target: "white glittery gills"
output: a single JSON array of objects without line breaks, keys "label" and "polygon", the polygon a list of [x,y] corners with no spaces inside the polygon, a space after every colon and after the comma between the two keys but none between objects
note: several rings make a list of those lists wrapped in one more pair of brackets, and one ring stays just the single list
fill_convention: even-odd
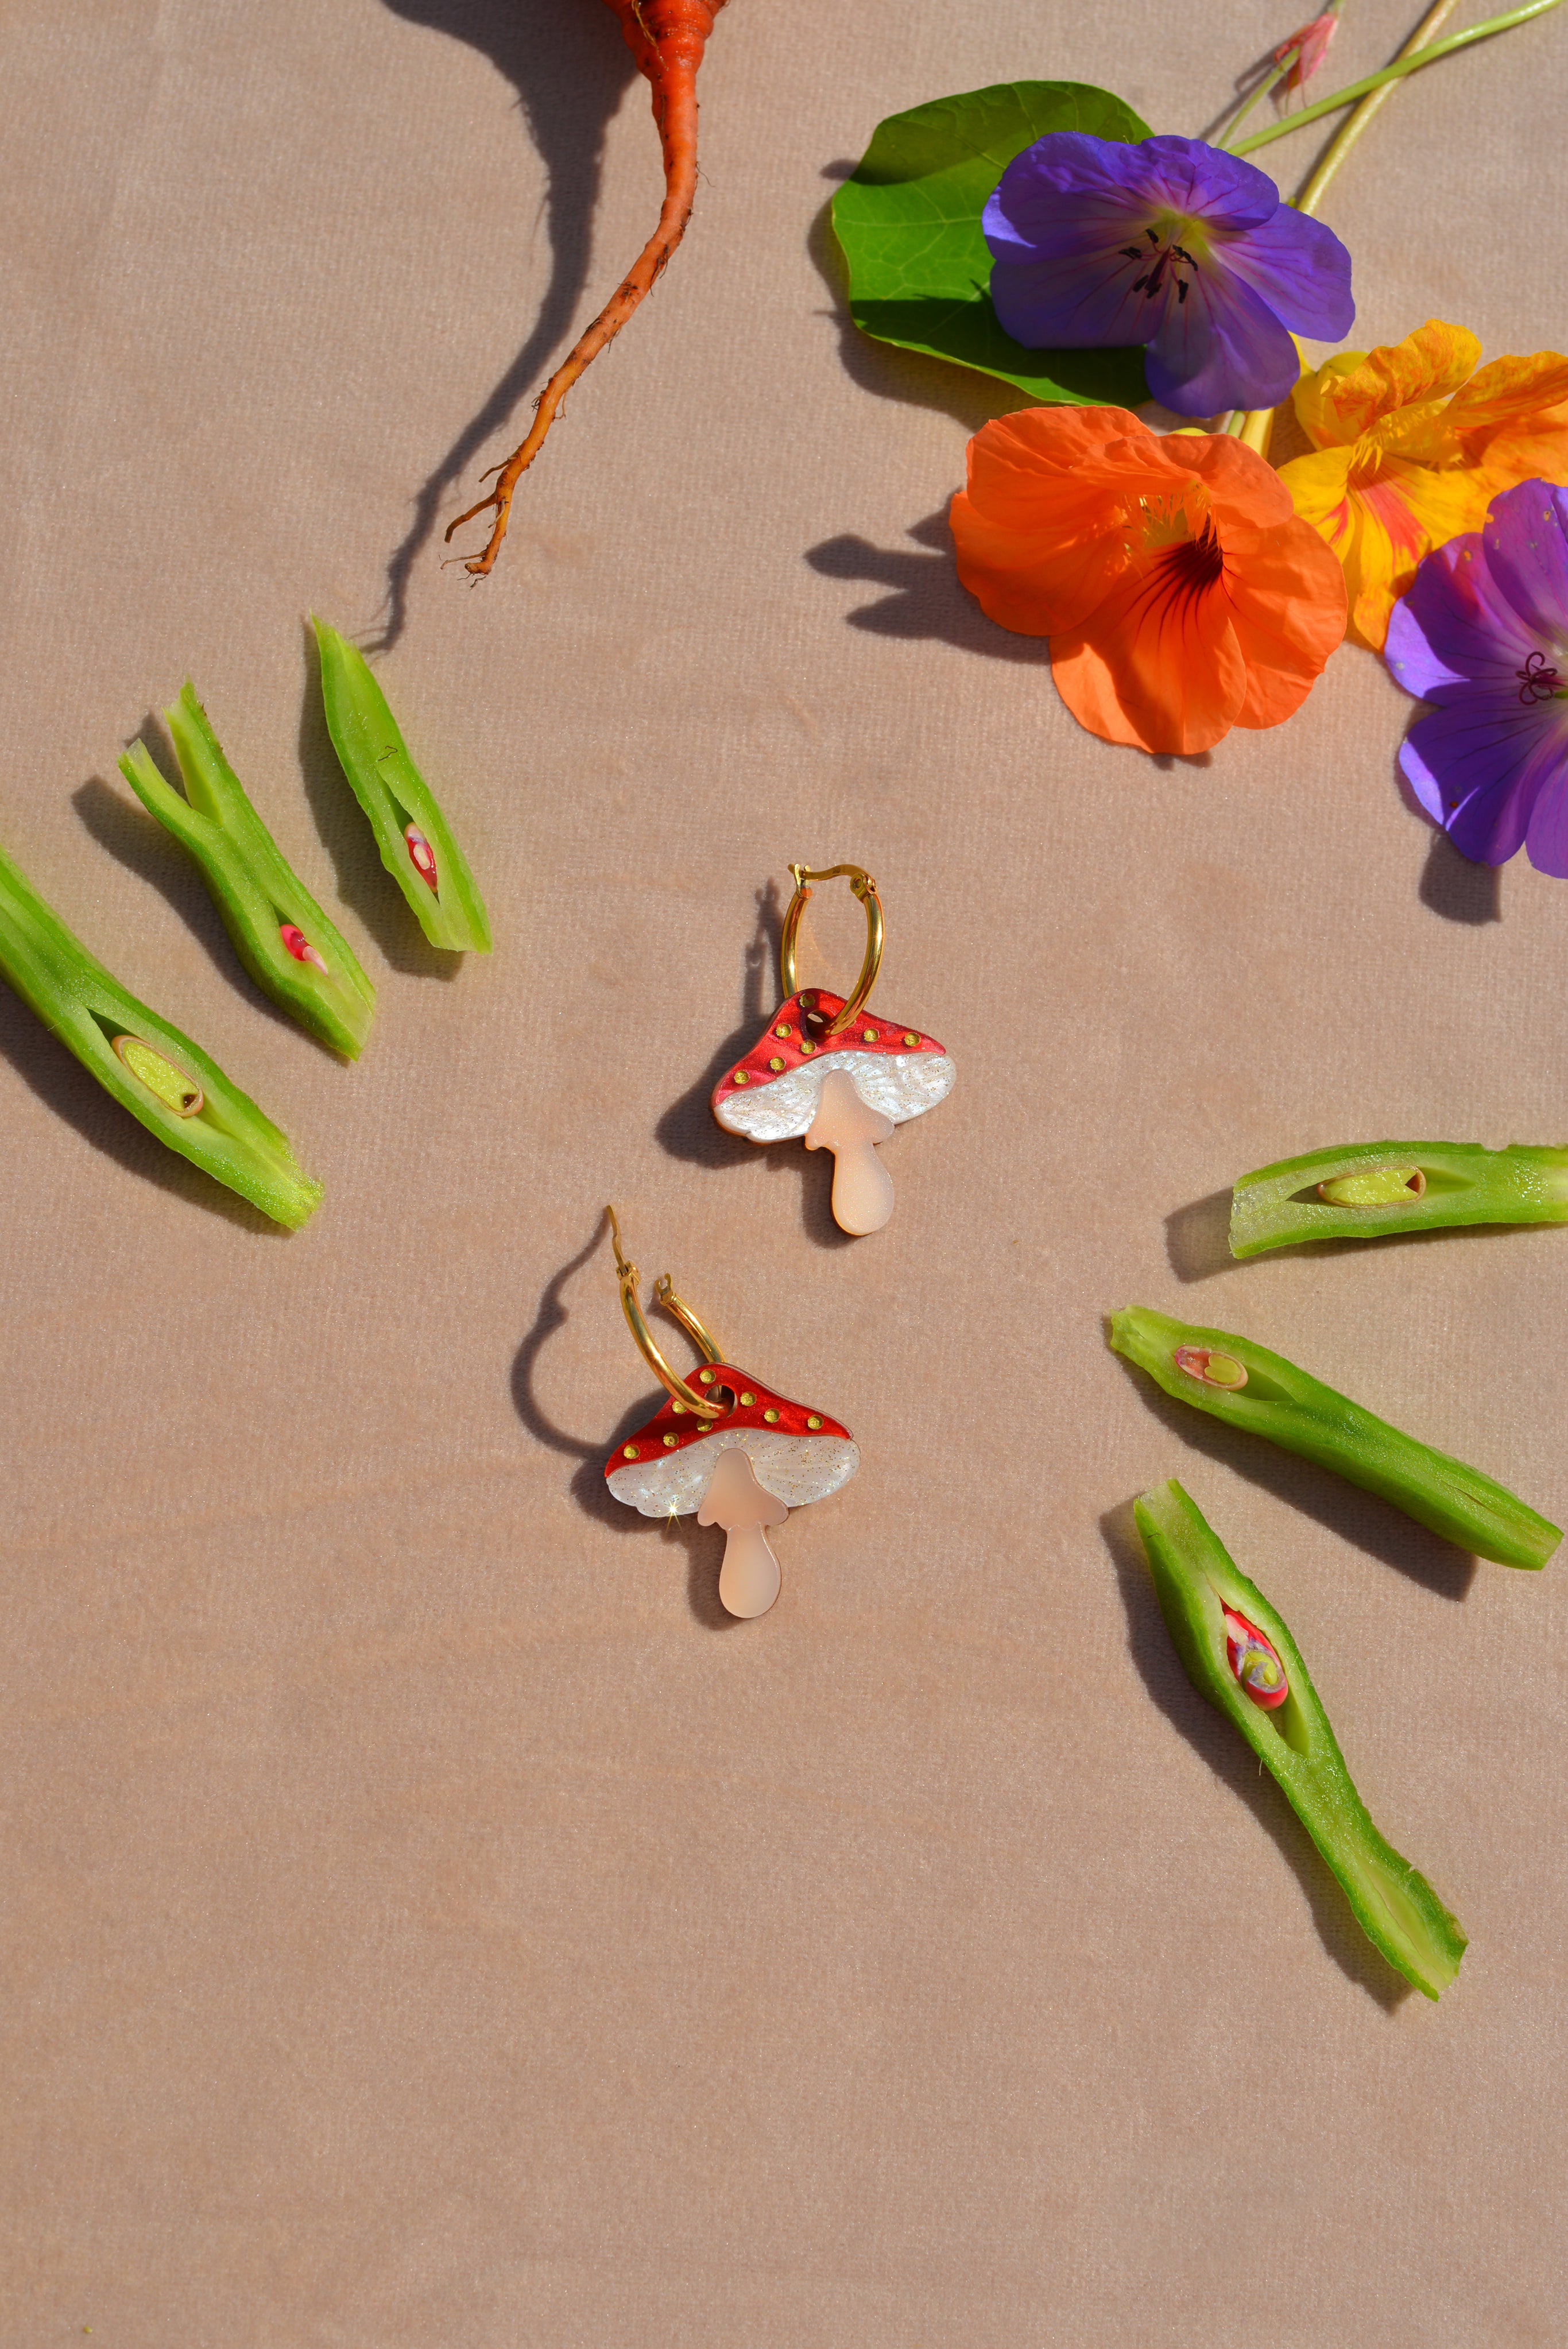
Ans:
[{"label": "white glittery gills", "polygon": [[745,1450],[758,1484],[790,1507],[800,1506],[835,1493],[855,1474],[861,1462],[857,1444],[846,1438],[792,1434],[767,1429],[745,1428],[712,1434],[675,1454],[622,1464],[606,1479],[614,1498],[652,1517],[690,1514],[696,1511],[722,1451],[738,1446]]},{"label": "white glittery gills", "polygon": [[824,1054],[786,1074],[724,1094],[715,1112],[720,1124],[761,1144],[803,1136],[814,1120],[822,1081],[831,1069],[846,1072],[862,1101],[897,1123],[907,1122],[937,1105],[946,1097],[954,1081],[954,1062],[948,1053],[840,1052]]}]

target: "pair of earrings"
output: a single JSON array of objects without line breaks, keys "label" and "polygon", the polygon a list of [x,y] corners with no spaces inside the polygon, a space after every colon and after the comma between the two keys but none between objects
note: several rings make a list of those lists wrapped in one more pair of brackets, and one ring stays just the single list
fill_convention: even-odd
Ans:
[{"label": "pair of earrings", "polygon": [[[895,1129],[945,1099],[954,1079],[952,1061],[939,1042],[868,1009],[881,962],[886,926],[875,883],[860,866],[842,864],[819,871],[793,864],[795,888],[781,931],[780,974],[785,999],[753,1050],[721,1077],[712,1095],[713,1114],[724,1128],[762,1146],[794,1138],[833,1154],[832,1213],[841,1228],[858,1237],[884,1228],[893,1210],[892,1184],[875,1150]],[[678,1376],[659,1350],[640,1302],[640,1274],[623,1254],[618,1220],[609,1209],[622,1306],[634,1341],[669,1397],[654,1419],[622,1444],[604,1466],[614,1497],[650,1516],[691,1515],[726,1533],[718,1595],[727,1612],[741,1618],[765,1614],[778,1597],[781,1575],[767,1536],[789,1512],[838,1491],[858,1470],[861,1454],[847,1428],[829,1414],[791,1402],[727,1361],[710,1333],[663,1275],[655,1282],[654,1299],[686,1332],[704,1360],[691,1379]],[[849,997],[797,986],[796,948],[800,919],[815,882],[844,877],[867,914],[867,946],[860,975]]]}]

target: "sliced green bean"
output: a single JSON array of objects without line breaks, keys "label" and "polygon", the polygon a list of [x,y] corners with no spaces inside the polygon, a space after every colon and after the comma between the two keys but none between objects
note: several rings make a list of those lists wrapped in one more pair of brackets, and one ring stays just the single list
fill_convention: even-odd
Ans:
[{"label": "sliced green bean", "polygon": [[5,852],[0,849],[0,974],[114,1098],[158,1138],[286,1227],[304,1224],[322,1196],[322,1185],[304,1174],[285,1137],[199,1046],[126,990],[63,924]]},{"label": "sliced green bean", "polygon": [[383,863],[396,880],[431,945],[452,951],[490,952],[491,942],[488,914],[465,857],[410,756],[380,687],[360,652],[325,622],[315,618],[327,726],[345,773],[375,833]]},{"label": "sliced green bean", "polygon": [[1425,1142],[1386,1142],[1322,1149],[1272,1164],[1239,1178],[1233,1192],[1229,1242],[1233,1255],[1241,1258],[1315,1239],[1369,1238],[1404,1230],[1477,1225],[1568,1222],[1568,1150],[1514,1144],[1495,1152],[1478,1145]]},{"label": "sliced green bean", "polygon": [[1443,1537],[1481,1557],[1522,1568],[1542,1568],[1562,1540],[1562,1531],[1482,1473],[1405,1434],[1269,1350],[1234,1334],[1185,1324],[1147,1309],[1129,1309],[1111,1317],[1111,1347],[1147,1371],[1168,1394],[1232,1425],[1253,1432],[1381,1495]]},{"label": "sliced green bean", "polygon": [[1403,1977],[1432,2000],[1457,1976],[1468,1940],[1428,1880],[1384,1839],[1362,1803],[1290,1629],[1260,1589],[1240,1571],[1182,1486],[1172,1480],[1142,1495],[1133,1508],[1164,1619],[1192,1684],[1234,1725],[1275,1779],[1341,1886],[1366,1934]]},{"label": "sliced green bean", "polygon": [[373,1018],[376,990],[344,938],[290,868],[226,759],[189,679],[175,705],[165,711],[187,796],[183,799],[166,783],[141,741],[134,742],[119,761],[120,769],[150,813],[181,842],[197,863],[241,961],[259,987],[310,1032],[350,1059],[357,1058]]}]

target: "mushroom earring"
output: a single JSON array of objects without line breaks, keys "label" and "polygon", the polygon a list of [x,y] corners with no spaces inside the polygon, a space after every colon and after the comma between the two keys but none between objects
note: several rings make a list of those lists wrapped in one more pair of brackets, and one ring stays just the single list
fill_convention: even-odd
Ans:
[{"label": "mushroom earring", "polygon": [[640,1274],[623,1256],[618,1222],[612,1207],[609,1214],[623,1310],[637,1348],[670,1398],[649,1423],[618,1446],[604,1465],[609,1490],[615,1498],[651,1518],[696,1515],[699,1525],[722,1527],[726,1539],[717,1592],[727,1613],[739,1618],[758,1617],[771,1609],[780,1588],[779,1568],[767,1536],[796,1508],[833,1494],[857,1472],[861,1456],[846,1428],[826,1414],[790,1402],[725,1361],[716,1340],[662,1275],[655,1285],[655,1300],[685,1330],[704,1358],[692,1381],[680,1378],[664,1359],[639,1301]]},{"label": "mushroom earring", "polygon": [[[712,1094],[712,1112],[721,1126],[762,1146],[800,1136],[809,1151],[825,1147],[834,1154],[831,1212],[841,1229],[859,1237],[882,1229],[893,1212],[893,1185],[875,1149],[901,1124],[936,1106],[953,1088],[953,1061],[937,1040],[865,1009],[880,968],[885,926],[876,884],[861,867],[846,864],[819,871],[791,864],[796,888],[785,917],[779,951],[784,1001],[750,1054],[723,1075]],[[795,948],[800,919],[815,882],[844,877],[867,913],[867,948],[859,978],[847,1000],[820,988],[798,991]]]}]

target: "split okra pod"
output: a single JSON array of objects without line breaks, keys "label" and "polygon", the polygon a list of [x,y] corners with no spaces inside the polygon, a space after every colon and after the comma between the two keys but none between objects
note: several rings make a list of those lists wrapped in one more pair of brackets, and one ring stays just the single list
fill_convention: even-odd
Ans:
[{"label": "split okra pod", "polygon": [[1450,1143],[1386,1142],[1321,1149],[1272,1164],[1242,1176],[1233,1186],[1230,1224],[1230,1252],[1240,1258],[1315,1239],[1370,1238],[1403,1230],[1490,1224],[1526,1224],[1568,1222],[1568,1150],[1513,1144],[1498,1151]]},{"label": "split okra pod", "polygon": [[114,1098],[164,1143],[288,1228],[304,1224],[322,1196],[322,1186],[303,1173],[285,1137],[199,1046],[125,989],[66,926],[4,851],[0,849],[0,974]]},{"label": "split okra pod", "polygon": [[1501,1564],[1527,1568],[1542,1568],[1562,1540],[1562,1531],[1484,1474],[1408,1436],[1272,1351],[1235,1334],[1181,1323],[1148,1309],[1129,1309],[1110,1318],[1111,1347],[1148,1372],[1168,1394],[1232,1425],[1257,1433],[1381,1495],[1460,1547]]},{"label": "split okra pod", "polygon": [[150,813],[181,841],[197,863],[241,961],[259,987],[319,1040],[350,1059],[357,1058],[370,1026],[376,1001],[375,988],[344,938],[289,866],[227,761],[189,680],[166,715],[187,797],[170,789],[139,740],[119,760],[120,769]]},{"label": "split okra pod", "polygon": [[327,727],[344,771],[375,833],[382,858],[433,947],[453,951],[490,952],[491,942],[488,914],[465,857],[437,802],[417,769],[377,679],[359,651],[323,620],[315,618]]},{"label": "split okra pod", "polygon": [[1142,1495],[1133,1509],[1162,1614],[1185,1669],[1199,1692],[1229,1718],[1275,1779],[1346,1893],[1357,1920],[1391,1965],[1433,2000],[1456,1977],[1467,1942],[1465,1934],[1425,1878],[1382,1837],[1358,1795],[1303,1658],[1286,1624],[1260,1589],[1240,1571],[1184,1489],[1174,1479]]}]

